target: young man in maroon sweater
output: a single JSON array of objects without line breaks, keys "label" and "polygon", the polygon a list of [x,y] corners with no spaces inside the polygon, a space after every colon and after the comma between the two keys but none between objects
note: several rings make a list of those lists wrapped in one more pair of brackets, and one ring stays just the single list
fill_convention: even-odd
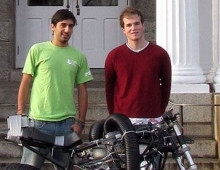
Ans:
[{"label": "young man in maroon sweater", "polygon": [[120,46],[112,50],[108,55],[105,64],[105,82],[107,105],[110,114],[115,113],[121,113],[129,117],[133,124],[139,125],[146,124],[150,121],[152,123],[160,122],[162,119],[161,115],[164,113],[169,100],[171,87],[171,64],[169,55],[164,49],[157,45],[149,42],[145,39],[144,34],[145,27],[143,23],[144,19],[142,13],[138,10],[132,7],[128,7],[120,14],[120,25],[124,34],[127,38],[127,43]]}]

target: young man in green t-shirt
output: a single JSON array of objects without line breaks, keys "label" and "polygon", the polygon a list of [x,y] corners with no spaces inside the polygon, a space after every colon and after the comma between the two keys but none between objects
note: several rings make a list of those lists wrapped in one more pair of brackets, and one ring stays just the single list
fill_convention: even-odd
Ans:
[{"label": "young man in green t-shirt", "polygon": [[[84,127],[88,102],[88,96],[86,82],[93,80],[86,58],[79,50],[67,44],[72,34],[73,28],[76,24],[76,19],[72,12],[65,9],[57,11],[53,16],[51,22],[51,28],[53,33],[53,37],[52,41],[35,44],[30,48],[23,70],[23,74],[18,94],[18,107],[17,114],[25,114],[25,107],[29,98],[29,91],[32,84],[30,99],[30,106],[29,110],[30,126],[34,126],[43,132],[51,135],[62,136],[70,133],[74,130],[80,136]],[[21,163],[32,165],[39,168],[43,167],[44,159],[26,148],[24,148]],[[65,162],[67,155],[58,150],[54,150],[53,153],[54,158],[61,162]],[[76,85],[78,92],[78,110],[77,112],[74,103],[74,88]],[[78,115],[77,119],[74,117]],[[46,149],[45,152],[49,152]],[[57,166],[56,169],[60,169]]]}]

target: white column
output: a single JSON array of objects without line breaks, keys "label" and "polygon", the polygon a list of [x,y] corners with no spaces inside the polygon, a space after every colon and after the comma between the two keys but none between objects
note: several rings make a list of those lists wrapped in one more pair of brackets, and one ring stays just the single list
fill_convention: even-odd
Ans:
[{"label": "white column", "polygon": [[207,83],[213,83],[215,78],[217,82],[218,81],[220,81],[216,79],[220,79],[220,75],[218,76],[216,76],[216,72],[218,68],[219,58],[220,57],[219,54],[219,22],[220,18],[219,17],[219,13],[220,5],[219,0],[212,0],[212,33],[212,66],[210,70],[208,75],[207,76]]},{"label": "white column", "polygon": [[220,11],[220,4],[219,0],[213,0],[213,18],[214,22],[213,23],[213,56],[214,54],[215,58],[218,58],[217,62],[216,62],[218,65],[215,77],[214,78],[214,86],[215,92],[220,92],[220,68],[219,64],[220,58],[220,50],[219,52],[220,46],[220,16],[219,17]]},{"label": "white column", "polygon": [[[205,84],[206,78],[203,74],[202,69],[199,64],[199,41],[198,4],[198,0],[157,0],[156,3],[157,9],[156,28],[156,40],[157,44],[161,46],[167,50],[171,58],[172,66],[172,92],[175,93],[190,92],[188,93],[201,92],[208,92],[209,88],[207,84]],[[197,87],[194,86],[197,85]]]}]

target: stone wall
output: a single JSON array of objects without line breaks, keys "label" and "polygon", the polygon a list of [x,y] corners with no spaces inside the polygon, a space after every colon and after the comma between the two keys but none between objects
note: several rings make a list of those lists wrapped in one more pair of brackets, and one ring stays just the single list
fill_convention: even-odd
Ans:
[{"label": "stone wall", "polygon": [[131,0],[131,6],[133,6],[137,8],[142,12],[144,16],[145,24],[146,34],[145,32],[146,38],[147,40],[155,43],[156,41],[156,0]]},{"label": "stone wall", "polygon": [[0,8],[0,81],[10,81],[10,73],[13,68],[14,68],[14,64],[15,52],[14,48],[15,44],[15,36],[14,32],[15,28],[15,2],[17,1],[11,0],[0,0],[1,7]]},{"label": "stone wall", "polygon": [[[15,13],[17,0],[0,0],[1,7],[0,8],[0,81],[15,81],[20,80],[20,74],[21,70],[16,70],[15,67],[15,24]],[[149,41],[154,42],[156,41],[155,35],[156,31],[156,1],[154,0],[131,0],[131,5],[136,7],[137,8],[138,8],[143,12],[145,20],[146,32],[146,37]]]}]

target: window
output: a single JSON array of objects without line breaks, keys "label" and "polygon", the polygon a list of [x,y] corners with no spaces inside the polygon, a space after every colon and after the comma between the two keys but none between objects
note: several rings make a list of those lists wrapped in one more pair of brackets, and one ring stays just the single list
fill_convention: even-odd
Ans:
[{"label": "window", "polygon": [[63,6],[63,0],[28,0],[28,6]]},{"label": "window", "polygon": [[118,6],[118,0],[82,0],[82,6]]}]

